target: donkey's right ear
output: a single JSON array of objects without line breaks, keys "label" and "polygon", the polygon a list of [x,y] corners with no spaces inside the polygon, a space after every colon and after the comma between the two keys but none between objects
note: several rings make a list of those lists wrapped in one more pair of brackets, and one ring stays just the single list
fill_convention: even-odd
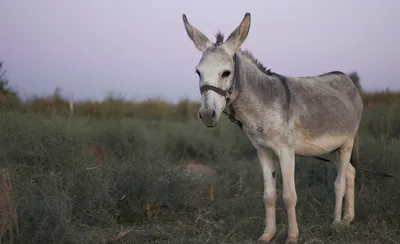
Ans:
[{"label": "donkey's right ear", "polygon": [[238,50],[244,41],[246,39],[249,32],[251,21],[251,16],[249,12],[247,12],[239,26],[230,34],[225,42],[225,46],[226,44],[230,49],[235,51]]},{"label": "donkey's right ear", "polygon": [[185,28],[188,35],[195,45],[197,49],[203,52],[209,47],[213,45],[212,44],[206,36],[188,22],[187,18],[185,14],[182,14],[182,16]]}]

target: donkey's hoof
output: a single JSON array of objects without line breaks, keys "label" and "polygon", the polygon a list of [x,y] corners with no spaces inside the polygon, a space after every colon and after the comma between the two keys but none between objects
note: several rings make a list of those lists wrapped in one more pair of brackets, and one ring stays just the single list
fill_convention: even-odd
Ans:
[{"label": "donkey's hoof", "polygon": [[296,244],[297,243],[297,239],[299,238],[295,237],[288,237],[285,243],[286,244]]},{"label": "donkey's hoof", "polygon": [[342,220],[342,225],[348,227],[353,220],[355,218],[351,216],[345,216]]},{"label": "donkey's hoof", "polygon": [[340,230],[343,226],[342,222],[340,220],[336,220],[332,222],[331,227],[332,229],[336,230]]},{"label": "donkey's hoof", "polygon": [[257,244],[267,244],[271,243],[271,241],[274,235],[274,233],[266,232],[268,233],[264,233],[257,241]]},{"label": "donkey's hoof", "polygon": [[271,241],[257,240],[256,244],[271,244],[272,242]]}]

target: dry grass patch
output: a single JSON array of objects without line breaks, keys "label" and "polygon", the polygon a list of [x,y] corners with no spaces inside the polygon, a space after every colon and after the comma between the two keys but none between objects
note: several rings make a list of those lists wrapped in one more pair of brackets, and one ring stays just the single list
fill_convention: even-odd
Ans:
[{"label": "dry grass patch", "polygon": [[7,169],[0,169],[0,243],[7,241],[6,243],[12,243],[14,238],[13,232],[14,226],[17,227],[17,216],[16,212],[14,199],[13,199],[11,179],[9,173]]}]

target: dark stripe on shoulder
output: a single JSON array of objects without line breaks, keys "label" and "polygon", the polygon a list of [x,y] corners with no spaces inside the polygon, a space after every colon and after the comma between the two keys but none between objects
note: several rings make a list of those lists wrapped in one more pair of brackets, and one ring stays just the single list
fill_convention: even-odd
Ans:
[{"label": "dark stripe on shoulder", "polygon": [[289,121],[290,115],[291,94],[291,92],[287,82],[287,78],[285,76],[272,72],[270,72],[270,75],[278,78],[284,88],[285,92],[285,108],[287,111],[286,117],[287,121]]}]

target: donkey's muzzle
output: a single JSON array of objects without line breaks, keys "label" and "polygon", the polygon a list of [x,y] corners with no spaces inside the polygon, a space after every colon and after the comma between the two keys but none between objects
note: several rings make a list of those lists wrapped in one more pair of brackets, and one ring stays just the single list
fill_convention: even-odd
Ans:
[{"label": "donkey's muzzle", "polygon": [[208,127],[211,127],[215,126],[216,122],[216,116],[217,118],[216,112],[214,109],[202,108],[201,107],[198,113],[198,116],[201,121]]}]

